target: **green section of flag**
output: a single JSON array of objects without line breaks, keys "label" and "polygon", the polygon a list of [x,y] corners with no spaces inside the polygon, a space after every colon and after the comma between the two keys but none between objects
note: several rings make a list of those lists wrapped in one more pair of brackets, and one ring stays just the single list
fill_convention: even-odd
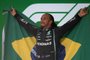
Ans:
[{"label": "green section of flag", "polygon": [[[88,15],[83,18],[82,19],[80,23],[71,31],[67,37],[74,41],[75,41],[81,44],[81,47],[80,48],[72,60],[90,60],[90,13]],[[90,12],[90,7],[89,6],[89,10]],[[68,42],[67,41],[67,43],[68,43]]]}]

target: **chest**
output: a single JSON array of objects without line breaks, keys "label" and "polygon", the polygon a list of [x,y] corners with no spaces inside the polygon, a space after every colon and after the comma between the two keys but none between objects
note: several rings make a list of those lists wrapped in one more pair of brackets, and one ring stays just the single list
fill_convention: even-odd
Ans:
[{"label": "chest", "polygon": [[46,30],[44,31],[39,31],[37,34],[37,38],[36,36],[37,41],[37,45],[45,46],[50,45],[52,45],[53,41],[53,31],[51,30]]}]

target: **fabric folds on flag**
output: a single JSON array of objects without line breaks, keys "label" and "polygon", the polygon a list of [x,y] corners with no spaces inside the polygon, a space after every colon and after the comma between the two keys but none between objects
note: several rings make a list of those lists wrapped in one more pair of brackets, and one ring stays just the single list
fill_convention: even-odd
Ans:
[{"label": "fabric folds on flag", "polygon": [[[20,25],[19,24],[15,19],[9,12],[7,15],[6,13],[7,19],[7,21],[5,27],[5,32],[4,30],[5,34],[4,50],[4,60],[32,60],[31,57],[31,51],[34,46],[35,46],[36,42],[36,41],[35,37],[31,35],[32,34],[26,32],[24,28]],[[89,52],[90,54],[89,50],[90,51],[89,47],[90,43],[89,44],[90,38],[90,14],[88,14],[88,15],[84,17],[80,23],[70,32],[66,35],[65,34],[64,38],[60,39],[60,43],[65,47],[66,55],[64,60],[88,60],[87,57],[89,57]],[[26,20],[31,24],[35,25],[35,23],[33,22],[28,18],[21,13],[19,11],[18,14],[19,14]]]}]

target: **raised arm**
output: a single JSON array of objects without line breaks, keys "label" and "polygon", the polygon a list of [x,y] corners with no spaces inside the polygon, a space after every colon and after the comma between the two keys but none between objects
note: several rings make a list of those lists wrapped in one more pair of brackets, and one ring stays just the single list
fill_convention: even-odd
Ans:
[{"label": "raised arm", "polygon": [[65,24],[57,29],[60,29],[57,31],[62,31],[59,33],[63,33],[61,34],[63,35],[74,28],[76,25],[76,24],[80,22],[81,18],[87,14],[88,13],[86,9],[87,8],[84,8],[80,10],[79,13],[78,13],[71,19]]},{"label": "raised arm", "polygon": [[24,17],[22,17],[17,13],[16,13],[15,9],[12,9],[11,14],[15,17],[19,24],[23,26],[27,32],[27,33],[31,33],[32,35],[36,36],[37,28],[31,24],[27,22],[27,21],[22,18]]}]

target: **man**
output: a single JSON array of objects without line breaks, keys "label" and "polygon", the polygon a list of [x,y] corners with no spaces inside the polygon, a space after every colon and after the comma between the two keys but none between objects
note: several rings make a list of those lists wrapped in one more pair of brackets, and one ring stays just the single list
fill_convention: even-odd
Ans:
[{"label": "man", "polygon": [[39,28],[37,28],[23,19],[23,17],[22,17],[17,13],[15,9],[12,9],[11,13],[16,19],[20,25],[21,25],[26,29],[27,33],[31,33],[34,37],[35,35],[35,37],[37,41],[37,43],[32,50],[31,54],[32,60],[64,60],[65,54],[65,50],[64,46],[62,46],[59,42],[59,41],[64,35],[66,33],[73,29],[77,23],[79,23],[82,17],[86,15],[88,13],[86,9],[86,8],[82,9],[78,12],[80,13],[78,13],[70,20],[65,24],[63,26],[59,27],[58,28],[56,24],[55,24],[53,16],[51,14],[45,13],[41,18],[41,27]]}]

